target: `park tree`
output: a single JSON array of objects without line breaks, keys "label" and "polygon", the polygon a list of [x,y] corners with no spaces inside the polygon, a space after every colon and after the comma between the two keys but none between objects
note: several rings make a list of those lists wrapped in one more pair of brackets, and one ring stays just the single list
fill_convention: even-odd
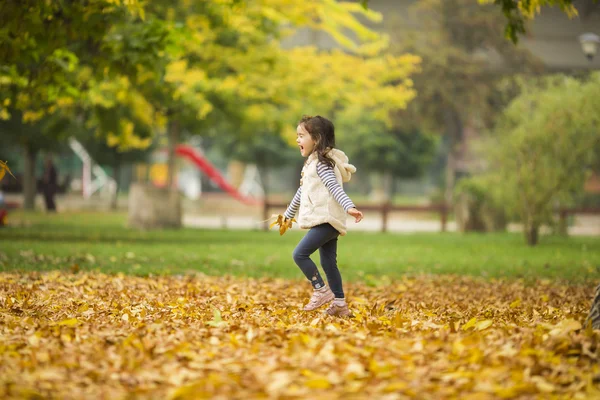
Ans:
[{"label": "park tree", "polygon": [[[414,95],[409,77],[419,61],[415,56],[384,57],[379,54],[387,45],[387,39],[362,25],[355,14],[376,20],[382,18],[379,14],[364,10],[357,4],[325,1],[311,2],[287,2],[275,1],[180,3],[154,2],[146,8],[147,15],[165,20],[169,31],[169,49],[160,67],[139,75],[147,77],[139,86],[154,108],[164,116],[169,144],[169,182],[173,182],[174,149],[184,135],[231,135],[233,140],[241,140],[241,145],[263,150],[267,140],[257,139],[248,140],[247,135],[283,135],[286,142],[295,134],[295,124],[302,114],[317,113],[331,116],[351,105],[374,113],[381,120],[389,120],[389,110],[405,106]],[[320,51],[312,46],[285,50],[280,47],[280,40],[301,26],[325,31],[338,41],[344,50]]]},{"label": "park tree", "polygon": [[11,143],[17,147],[12,151],[20,149],[23,155],[23,174],[24,208],[29,209],[34,209],[35,197],[37,192],[36,167],[36,157],[39,152],[43,150],[50,152],[58,150],[61,146],[61,142],[68,137],[65,128],[69,125],[69,121],[59,114],[50,115],[43,117],[38,120],[24,124],[22,120],[23,113],[18,110],[12,110],[12,117],[6,120],[0,120],[0,133],[4,141]]},{"label": "park tree", "polygon": [[[387,40],[359,23],[356,14],[376,20],[381,16],[354,3],[322,1],[312,2],[253,1],[246,2],[201,3],[191,6],[174,8],[157,2],[147,9],[173,24],[175,43],[163,76],[150,80],[151,98],[162,105],[163,111],[169,120],[168,127],[171,147],[178,142],[181,130],[193,133],[206,134],[211,127],[225,120],[229,131],[238,132],[237,137],[252,129],[255,134],[278,131],[283,134],[292,134],[299,116],[313,111],[329,115],[349,104],[360,102],[365,103],[365,90],[376,99],[371,101],[371,109],[382,106],[378,113],[387,119],[386,110],[399,104],[403,107],[415,93],[406,85],[407,79],[389,88],[381,90],[386,79],[395,74],[409,75],[417,61],[416,57],[377,57],[378,52],[387,45]],[[322,30],[330,34],[345,50],[322,52],[310,47],[287,50],[280,49],[279,40],[301,26]],[[352,34],[357,40],[350,40]]]},{"label": "park tree", "polygon": [[531,246],[538,244],[540,227],[544,224],[553,225],[556,206],[571,206],[583,189],[585,180],[596,162],[599,155],[596,150],[600,142],[600,116],[597,112],[600,107],[600,74],[594,74],[584,82],[563,75],[547,77],[536,83],[529,82],[521,84],[521,94],[508,105],[491,136],[485,138],[484,150],[488,157],[487,172],[475,179],[484,180],[489,195],[506,210],[507,215],[522,222],[525,241]]},{"label": "park tree", "polygon": [[[98,0],[89,3],[31,2],[30,7],[16,6],[13,3],[2,3],[3,36],[0,37],[3,56],[1,83],[8,90],[3,91],[1,115],[4,119],[21,117],[14,126],[17,134],[30,130],[29,127],[43,128],[36,123],[56,113],[63,118],[84,120],[86,128],[92,128],[95,136],[114,145],[117,141],[127,147],[148,147],[150,134],[165,129],[169,137],[169,180],[173,180],[174,149],[182,133],[206,134],[213,126],[226,126],[234,136],[252,126],[262,126],[255,132],[273,132],[278,130],[289,133],[301,114],[313,111],[331,115],[349,106],[363,106],[384,122],[389,119],[388,110],[404,106],[414,95],[408,76],[418,63],[418,57],[380,57],[387,45],[387,39],[359,23],[359,16],[375,20],[382,18],[376,13],[362,9],[358,3],[317,2],[289,2],[281,0],[231,1],[198,3],[156,1],[142,7],[138,2]],[[279,39],[301,26],[325,31],[340,43],[344,51],[321,52],[313,48],[282,50]],[[48,130],[35,133],[51,140],[57,140]],[[40,142],[31,136],[22,146],[32,146]],[[15,126],[30,126],[21,132]],[[30,173],[25,180],[34,181]],[[35,151],[30,151],[30,158],[35,157]]]},{"label": "park tree", "polygon": [[[509,0],[478,0],[482,3],[489,3],[493,1],[496,5],[501,5],[504,13],[507,19],[507,25],[505,31],[506,36],[511,39],[515,44],[518,40],[518,34],[526,32],[526,20],[533,20],[543,6],[560,6],[563,11],[570,17],[575,15],[579,12],[575,7],[572,0],[531,0],[527,1]],[[598,286],[595,292],[594,296],[586,322],[590,324],[595,329],[600,329],[600,286]],[[598,0],[586,0],[581,3],[586,12],[598,7],[600,3]],[[600,145],[596,144],[596,161],[592,168],[598,172],[600,163]],[[525,5],[524,12],[521,8]],[[598,92],[594,95],[597,97]]]},{"label": "park tree", "polygon": [[465,129],[471,127],[480,130],[490,126],[503,103],[496,86],[506,75],[523,74],[542,70],[542,66],[527,51],[517,48],[503,37],[504,17],[499,9],[491,5],[479,5],[469,0],[425,0],[415,4],[413,19],[423,22],[418,28],[405,28],[397,24],[391,26],[397,54],[414,53],[423,59],[420,72],[413,77],[418,95],[405,112],[397,114],[399,127],[406,123],[414,124],[416,120],[428,130],[445,135],[448,145],[445,200],[452,204],[459,150],[463,142]]},{"label": "park tree", "polygon": [[[110,108],[115,109],[122,99],[130,98],[135,89],[125,84],[135,77],[141,67],[153,65],[160,52],[164,35],[160,24],[153,20],[145,20],[144,10],[136,0],[128,1],[95,0],[88,2],[65,2],[54,0],[46,1],[3,2],[0,6],[0,58],[2,62],[0,69],[0,119],[9,120],[4,134],[16,136],[23,149],[26,167],[24,171],[25,208],[33,208],[35,178],[33,168],[37,154],[44,146],[54,144],[64,138],[64,132],[57,128],[55,122],[81,117],[85,110],[99,111]],[[121,120],[121,129],[101,133],[118,137],[131,138],[129,121]],[[152,118],[153,112],[145,113]],[[115,101],[110,103],[111,95]]]}]

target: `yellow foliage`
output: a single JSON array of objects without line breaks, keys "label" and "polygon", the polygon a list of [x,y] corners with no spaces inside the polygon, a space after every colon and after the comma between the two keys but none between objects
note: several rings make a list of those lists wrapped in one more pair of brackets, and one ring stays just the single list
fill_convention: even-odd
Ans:
[{"label": "yellow foliage", "polygon": [[22,119],[24,123],[32,123],[38,121],[45,115],[44,111],[39,110],[41,111],[27,111],[23,112]]},{"label": "yellow foliage", "polygon": [[198,110],[197,117],[199,119],[203,119],[212,111],[213,107],[208,101],[204,101]]},{"label": "yellow foliage", "polygon": [[109,132],[106,137],[107,143],[110,147],[117,147],[119,151],[125,151],[133,149],[144,149],[150,146],[152,142],[152,137],[142,138],[134,133],[135,125],[130,121],[125,119],[119,121],[120,133]]},{"label": "yellow foliage", "polygon": [[[375,118],[390,124],[389,115],[391,111],[403,108],[415,95],[410,75],[418,69],[419,58],[412,56],[383,56],[388,46],[388,37],[373,30],[360,21],[365,19],[375,23],[381,21],[381,14],[370,10],[366,10],[356,3],[331,0],[320,0],[308,2],[291,2],[287,0],[258,0],[235,4],[230,1],[211,2],[211,10],[222,18],[222,26],[211,23],[207,15],[190,13],[184,20],[189,33],[178,37],[181,54],[167,66],[165,81],[172,86],[171,99],[197,110],[197,119],[204,119],[213,108],[207,98],[207,93],[216,94],[224,100],[239,106],[247,124],[273,130],[284,125],[282,135],[289,131],[288,124],[310,110],[326,115],[341,107],[372,113]],[[308,27],[329,33],[344,48],[331,51],[320,51],[312,47],[284,50],[277,39],[267,34],[256,20],[270,20],[290,33],[301,27]],[[219,30],[234,31],[238,34],[239,45],[234,47],[218,44]],[[202,59],[201,63],[190,64],[195,55]]]},{"label": "yellow foliage", "polygon": [[170,83],[180,82],[184,78],[182,78],[184,73],[187,69],[187,60],[178,60],[171,63],[167,66],[166,72],[164,80]]}]

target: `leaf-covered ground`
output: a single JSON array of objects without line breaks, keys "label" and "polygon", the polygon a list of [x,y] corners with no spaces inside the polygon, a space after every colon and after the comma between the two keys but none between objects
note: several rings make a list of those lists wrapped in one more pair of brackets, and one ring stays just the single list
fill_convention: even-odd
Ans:
[{"label": "leaf-covered ground", "polygon": [[311,293],[305,282],[268,278],[256,279],[195,275],[155,277],[56,272],[41,273],[0,273],[0,398],[182,398],[370,398],[476,399],[520,397],[527,398],[592,398],[600,395],[597,381],[600,332],[581,329],[593,291],[593,284],[564,286],[543,280],[528,286],[519,281],[499,281],[447,276],[426,276],[401,279],[374,288],[354,282],[347,285],[347,293],[354,319],[338,319],[325,315],[324,310],[310,313],[299,310]]}]

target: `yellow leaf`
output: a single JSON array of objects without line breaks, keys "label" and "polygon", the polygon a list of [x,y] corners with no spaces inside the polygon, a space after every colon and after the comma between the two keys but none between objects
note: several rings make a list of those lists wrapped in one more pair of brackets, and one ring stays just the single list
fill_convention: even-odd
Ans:
[{"label": "yellow leaf", "polygon": [[552,336],[564,335],[582,328],[582,326],[580,322],[573,319],[565,319],[558,323],[549,333]]},{"label": "yellow leaf", "polygon": [[482,320],[484,321],[480,321],[475,324],[475,329],[480,331],[483,330],[487,329],[489,327],[493,324],[493,321],[491,320]]},{"label": "yellow leaf", "polygon": [[407,383],[403,382],[394,382],[396,383],[392,383],[386,386],[384,389],[385,392],[392,392],[401,391],[407,389],[408,387]]},{"label": "yellow leaf", "polygon": [[520,306],[521,304],[521,300],[522,299],[518,298],[509,305],[510,308],[515,308]]},{"label": "yellow leaf", "polygon": [[33,347],[38,347],[40,343],[40,339],[39,334],[36,333],[28,337],[27,342]]},{"label": "yellow leaf", "polygon": [[305,384],[308,388],[315,389],[328,389],[331,385],[331,383],[326,378],[322,377],[316,377],[308,379],[305,383]]},{"label": "yellow leaf", "polygon": [[546,381],[543,377],[539,376],[535,376],[530,379],[536,384],[536,386],[541,392],[548,393],[554,392],[556,389],[554,385]]},{"label": "yellow leaf", "polygon": [[466,330],[476,325],[477,319],[478,318],[474,317],[466,323],[462,328],[462,330]]},{"label": "yellow leaf", "polygon": [[79,324],[79,320],[75,318],[73,318],[69,319],[63,320],[57,323],[57,325],[72,327],[77,325]]},{"label": "yellow leaf", "polygon": [[291,229],[292,227],[293,222],[296,222],[295,218],[289,219],[285,218],[282,214],[276,215],[275,214],[270,217],[272,218],[276,218],[276,220],[270,224],[270,228],[274,227],[275,225],[279,225],[279,229],[280,235],[282,235],[288,230],[286,229]]}]

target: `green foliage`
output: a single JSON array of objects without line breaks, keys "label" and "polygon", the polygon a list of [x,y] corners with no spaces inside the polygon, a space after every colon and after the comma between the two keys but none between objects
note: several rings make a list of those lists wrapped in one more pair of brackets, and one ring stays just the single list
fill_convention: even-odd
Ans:
[{"label": "green foliage", "polygon": [[238,138],[232,136],[222,135],[216,138],[215,144],[226,154],[233,159],[248,163],[256,164],[262,168],[281,167],[298,161],[298,151],[290,147],[278,133],[259,133],[249,136]]},{"label": "green foliage", "polygon": [[[178,119],[189,132],[206,134],[212,127],[226,125],[235,137],[244,137],[250,132],[278,132],[289,138],[300,115],[312,112],[330,116],[341,109],[352,106],[374,114],[380,120],[388,120],[389,109],[403,108],[414,95],[408,77],[419,60],[414,57],[385,57],[378,55],[387,45],[387,38],[377,34],[359,22],[357,15],[372,20],[381,19],[379,14],[364,10],[351,3],[320,0],[313,2],[258,1],[235,4],[228,2],[170,6],[161,3],[149,5],[148,14],[168,21],[173,44],[164,71],[154,71],[158,78],[150,80],[145,92],[152,103],[170,119]],[[328,32],[346,50],[326,52],[310,47],[282,50],[278,40],[304,26]]]},{"label": "green foliage", "polygon": [[[176,120],[185,132],[203,133],[225,121],[238,132],[259,130],[282,132],[284,125],[290,126],[321,93],[307,89],[301,84],[326,79],[331,81],[327,107],[320,112],[326,113],[345,105],[367,105],[382,120],[390,107],[404,106],[414,93],[407,89],[406,79],[417,59],[377,56],[387,45],[387,38],[374,32],[359,21],[359,17],[376,22],[382,16],[352,3],[323,0],[312,2],[265,1],[177,2],[155,1],[141,6],[137,1],[97,0],[85,3],[52,0],[42,3],[31,1],[19,4],[8,2],[2,4],[0,47],[3,62],[0,69],[0,83],[5,89],[0,97],[0,118],[10,118],[12,110],[20,110],[24,123],[33,123],[45,116],[59,113],[70,118],[83,118],[99,137],[122,149],[148,146],[149,132],[164,128],[169,120]],[[307,27],[328,32],[348,53],[317,54],[314,50],[283,51],[278,41],[298,27]],[[293,67],[298,57],[304,57],[310,68]],[[352,81],[349,71],[359,69],[362,78]],[[330,67],[347,70],[339,74],[329,75]],[[350,88],[362,92],[363,96],[349,96]],[[402,76],[394,85],[388,81],[394,76]],[[375,100],[365,104],[368,93]]]},{"label": "green foliage", "polygon": [[[24,122],[35,121],[48,114],[52,114],[74,105],[84,95],[86,80],[81,80],[80,69],[88,65],[95,76],[105,76],[117,70],[124,71],[128,67],[120,54],[115,54],[110,38],[118,37],[118,24],[126,21],[135,23],[139,9],[136,1],[129,1],[124,6],[120,1],[96,0],[84,3],[52,0],[44,2],[33,1],[13,2],[3,2],[0,14],[0,53],[2,61],[0,72],[0,82],[4,88],[1,99],[3,117],[8,118],[10,108],[22,110]],[[139,48],[139,53],[146,53],[149,48]],[[127,48],[129,54],[136,53],[133,49]],[[146,59],[149,64],[154,60]]]},{"label": "green foliage", "polygon": [[382,122],[368,118],[367,114],[352,119],[341,118],[339,128],[340,134],[339,147],[346,151],[352,161],[366,170],[383,173],[387,172],[398,178],[414,178],[420,176],[431,162],[433,158],[438,139],[430,134],[424,134],[415,129],[404,131],[399,128],[387,128]]},{"label": "green foliage", "polygon": [[506,211],[501,200],[506,193],[503,190],[502,182],[493,176],[481,175],[461,179],[455,187],[454,192],[456,200],[455,216],[457,222],[462,230],[467,232],[472,231],[480,231],[489,232],[502,231],[506,229],[507,218]]},{"label": "green foliage", "polygon": [[583,190],[583,184],[599,155],[596,150],[600,140],[600,82],[600,74],[593,74],[586,82],[563,76],[553,76],[537,82],[524,83],[520,94],[507,108],[493,135],[488,140],[489,171],[488,176],[503,190],[496,196],[510,214],[517,215],[524,224],[529,244],[535,244],[536,240],[529,235],[536,236],[538,228],[545,223],[552,223],[555,205],[569,206]]},{"label": "green foliage", "polygon": [[435,131],[447,134],[455,141],[459,141],[462,135],[462,125],[473,120],[484,127],[492,123],[501,105],[496,85],[505,75],[539,72],[543,66],[525,50],[517,48],[502,37],[504,18],[499,9],[491,5],[479,5],[470,0],[422,0],[413,7],[411,18],[424,22],[418,28],[407,28],[399,23],[394,28],[394,51],[398,53],[412,52],[422,58],[419,72],[413,76],[418,97],[408,106],[408,113],[398,113],[398,124],[419,124]]}]

